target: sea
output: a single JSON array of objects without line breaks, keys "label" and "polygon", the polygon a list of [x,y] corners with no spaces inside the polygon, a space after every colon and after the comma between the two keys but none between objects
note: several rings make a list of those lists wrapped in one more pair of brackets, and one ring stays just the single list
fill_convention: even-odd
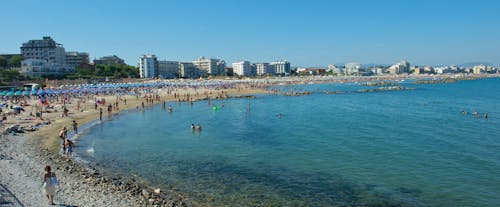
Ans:
[{"label": "sea", "polygon": [[[237,99],[198,101],[192,104],[173,102],[166,103],[174,109],[170,112],[157,105],[141,110],[131,110],[92,126],[79,135],[76,151],[83,159],[113,174],[137,178],[155,188],[172,189],[202,206],[438,206],[500,207],[500,78],[491,78],[443,84],[415,84],[410,80],[399,80],[397,84],[414,90],[360,92],[360,90],[378,88],[357,83],[285,85],[278,86],[284,91],[310,91],[311,95],[293,96],[261,94],[252,99]],[[202,126],[202,131],[191,130],[191,124]],[[337,94],[325,93],[327,91],[343,91]],[[479,116],[471,115],[475,110]]]}]

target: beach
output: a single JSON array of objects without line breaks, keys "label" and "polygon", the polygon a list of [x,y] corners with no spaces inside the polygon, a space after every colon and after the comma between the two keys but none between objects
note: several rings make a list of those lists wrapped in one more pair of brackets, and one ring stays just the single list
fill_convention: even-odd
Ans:
[{"label": "beach", "polygon": [[[0,181],[26,206],[47,206],[47,199],[42,193],[41,188],[44,165],[51,165],[60,180],[60,186],[55,197],[55,203],[64,206],[151,206],[157,205],[166,206],[194,206],[191,201],[168,189],[151,189],[129,178],[113,178],[102,175],[98,170],[66,158],[59,151],[60,147],[58,133],[65,126],[71,129],[71,123],[74,119],[81,126],[99,119],[99,110],[94,110],[94,102],[88,101],[80,104],[81,111],[77,113],[77,98],[72,102],[66,103],[69,113],[68,117],[61,117],[61,111],[43,114],[44,121],[51,120],[50,124],[44,126],[33,132],[10,134],[2,135],[0,149]],[[115,115],[125,110],[134,110],[146,101],[143,97],[126,95],[121,97],[126,103],[120,101],[119,109],[115,108],[111,114]],[[249,94],[264,93],[261,89],[243,88],[223,90],[229,96],[235,96]],[[205,89],[198,89],[198,95],[191,97],[193,101],[204,98],[217,98],[219,90]],[[10,117],[2,124],[6,127],[18,124],[27,126],[42,121],[38,120],[27,121]],[[168,95],[166,91],[160,90],[156,91],[161,101],[169,102],[177,100],[172,94]],[[196,93],[193,89],[186,88],[175,90],[179,94]],[[110,101],[115,100],[117,96],[111,95],[97,97]],[[146,107],[162,103],[154,100],[152,104],[146,104]],[[104,121],[108,121],[107,112],[104,112]],[[54,103],[56,109],[62,105]],[[29,104],[36,104],[35,100]]]},{"label": "beach", "polygon": [[[71,123],[74,119],[80,126],[99,121],[99,110],[95,110],[95,100],[105,99],[107,103],[97,106],[103,109],[103,122],[113,121],[108,115],[105,105],[118,102],[119,107],[113,107],[112,116],[124,111],[143,110],[148,110],[148,107],[166,102],[167,106],[175,102],[185,102],[209,99],[213,100],[255,94],[266,94],[275,92],[263,90],[266,87],[281,83],[292,84],[335,82],[330,79],[310,79],[286,79],[274,81],[262,80],[259,84],[251,83],[239,83],[232,87],[223,89],[212,87],[194,89],[190,87],[180,87],[170,91],[163,88],[147,90],[138,95],[122,95],[118,96],[114,94],[96,95],[91,99],[89,95],[71,97],[65,105],[69,110],[68,117],[61,117],[64,103],[56,102],[49,104],[55,107],[48,113],[43,113],[43,119],[26,120],[20,117],[28,117],[28,113],[33,112],[27,107],[25,112],[21,113],[19,117],[11,116],[3,123],[4,129],[15,124],[27,127],[39,122],[44,124],[34,132],[4,134],[0,140],[0,181],[26,206],[47,206],[47,200],[41,191],[41,178],[45,165],[51,165],[60,180],[60,187],[55,197],[55,203],[64,206],[198,206],[196,202],[170,189],[156,189],[146,185],[130,177],[116,177],[108,175],[89,165],[66,158],[60,152],[58,133],[64,127],[71,129]],[[349,82],[366,81],[366,79],[341,79],[336,82]],[[409,77],[392,77],[384,80],[398,80]],[[37,105],[37,100],[30,100],[30,106]],[[142,103],[146,104],[142,110]],[[50,120],[50,124],[45,123]]]}]

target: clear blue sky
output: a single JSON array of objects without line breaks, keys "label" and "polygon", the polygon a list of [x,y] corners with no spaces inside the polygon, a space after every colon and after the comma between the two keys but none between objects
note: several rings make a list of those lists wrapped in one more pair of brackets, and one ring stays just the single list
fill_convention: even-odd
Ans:
[{"label": "clear blue sky", "polygon": [[492,0],[368,0],[364,1],[358,0],[305,0],[301,1],[277,0],[215,0],[115,1],[111,0],[77,1],[58,0],[36,1],[17,0],[0,2],[0,22],[1,26],[0,53],[19,53],[19,46],[26,41],[48,35],[64,45],[67,51],[82,51],[90,53],[91,58],[114,54],[125,59],[128,64],[135,65],[139,55],[147,53],[155,54],[161,59],[190,61],[200,56],[224,58],[228,63],[242,59],[254,62],[264,62],[287,58],[294,66],[325,66],[330,63],[343,63],[353,61],[364,63],[392,63],[405,59],[416,64],[457,64],[474,61],[484,61],[500,65],[500,1]]}]

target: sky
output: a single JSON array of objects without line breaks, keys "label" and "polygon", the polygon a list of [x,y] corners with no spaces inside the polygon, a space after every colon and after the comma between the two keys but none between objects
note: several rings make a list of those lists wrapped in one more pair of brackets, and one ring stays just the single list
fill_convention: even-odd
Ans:
[{"label": "sky", "polygon": [[227,63],[243,60],[254,62],[269,62],[281,59],[290,61],[293,66],[320,66],[350,62],[358,62],[366,64],[390,64],[403,60],[419,65],[449,65],[480,61],[500,65],[500,1],[494,0],[308,0],[150,0],[143,1],[95,0],[81,1],[77,0],[18,0],[14,1],[2,1],[0,5],[0,53],[19,53],[21,44],[29,40],[50,36],[65,47],[66,51],[89,52],[91,59],[114,54],[124,59],[129,65],[136,65],[141,54],[154,54],[161,60],[191,61],[201,56],[225,59]]}]

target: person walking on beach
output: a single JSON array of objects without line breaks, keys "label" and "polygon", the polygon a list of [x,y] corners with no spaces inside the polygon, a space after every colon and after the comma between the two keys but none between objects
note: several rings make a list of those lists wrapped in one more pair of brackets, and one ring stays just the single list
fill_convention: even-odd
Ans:
[{"label": "person walking on beach", "polygon": [[51,172],[51,168],[48,164],[45,168],[45,172],[42,178],[43,185],[43,189],[46,196],[48,200],[50,205],[55,205],[53,201],[56,191],[56,185],[58,185],[58,181],[55,173],[53,172]]},{"label": "person walking on beach", "polygon": [[76,121],[74,120],[73,119],[72,125],[74,132],[75,136],[78,132],[78,125]]}]

